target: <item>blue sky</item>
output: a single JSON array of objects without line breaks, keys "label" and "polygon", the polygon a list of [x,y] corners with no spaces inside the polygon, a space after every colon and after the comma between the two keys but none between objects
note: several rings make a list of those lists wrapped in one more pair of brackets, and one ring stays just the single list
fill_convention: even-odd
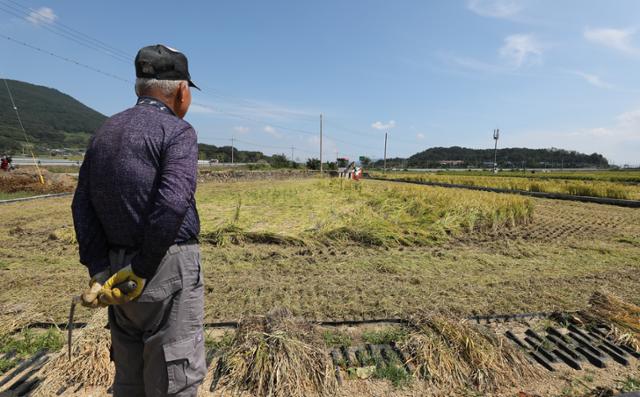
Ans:
[{"label": "blue sky", "polygon": [[[389,132],[388,157],[407,156],[432,146],[492,147],[492,129],[501,128],[500,147],[555,147],[586,152],[600,152],[616,164],[640,164],[640,2],[633,0],[599,1],[577,0],[443,0],[439,1],[329,0],[321,2],[293,1],[209,1],[205,2],[0,0],[0,75],[57,88],[109,116],[133,104],[133,85],[81,67],[8,40],[7,36],[131,81],[135,78],[132,59],[143,45],[163,43],[182,50],[189,57],[192,77],[204,90],[194,93],[194,105],[186,118],[196,127],[201,142],[228,146],[233,135],[239,148],[290,155],[293,145],[295,158],[317,157],[319,113],[325,114],[325,158],[366,156],[382,158],[385,131]],[[101,41],[102,50],[78,43],[78,35],[67,28]]]}]

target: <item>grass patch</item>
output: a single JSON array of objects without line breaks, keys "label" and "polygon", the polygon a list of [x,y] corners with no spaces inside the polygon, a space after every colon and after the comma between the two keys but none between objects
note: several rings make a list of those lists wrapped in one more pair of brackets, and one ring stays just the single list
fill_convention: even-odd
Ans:
[{"label": "grass patch", "polygon": [[0,200],[7,200],[21,198],[30,197],[36,195],[35,193],[22,191],[10,192],[12,193],[4,192],[0,191]]},{"label": "grass patch", "polygon": [[640,378],[628,377],[623,381],[622,381],[620,386],[621,392],[632,392],[640,390]]},{"label": "grass patch", "polygon": [[0,373],[3,373],[15,366],[19,360],[29,358],[39,351],[44,350],[51,352],[57,351],[61,349],[64,343],[64,339],[60,331],[56,329],[49,329],[43,332],[40,332],[27,328],[14,335],[3,335],[0,339],[0,353],[15,353],[12,358],[0,360]]},{"label": "grass patch", "polygon": [[412,379],[410,374],[405,370],[402,363],[398,361],[389,363],[388,365],[377,365],[374,374],[374,378],[381,379],[389,380],[395,387],[404,387],[410,384]]},{"label": "grass patch", "polygon": [[15,335],[5,335],[0,340],[0,353],[6,353],[14,351],[19,356],[23,358],[31,356],[40,350],[55,351],[59,350],[64,345],[64,339],[60,331],[52,328],[40,333],[31,329],[25,329]]},{"label": "grass patch", "polygon": [[385,344],[389,344],[393,342],[399,343],[405,340],[408,335],[408,329],[401,327],[391,327],[380,330],[368,331],[362,333],[362,339],[364,342],[376,345]]},{"label": "grass patch", "polygon": [[207,334],[205,337],[205,346],[207,350],[220,351],[228,348],[233,344],[234,336],[232,332],[225,331],[221,337],[215,338]]},{"label": "grass patch", "polygon": [[324,342],[327,347],[350,347],[353,341],[350,335],[344,332],[328,330],[325,330],[322,335]]}]

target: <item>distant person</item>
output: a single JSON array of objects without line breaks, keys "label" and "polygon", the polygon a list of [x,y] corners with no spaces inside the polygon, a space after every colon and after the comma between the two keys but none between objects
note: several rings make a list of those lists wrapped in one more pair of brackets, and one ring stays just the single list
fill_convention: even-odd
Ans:
[{"label": "distant person", "polygon": [[1,159],[0,157],[0,169],[6,172],[7,171],[9,170],[9,163],[6,157],[4,155]]},{"label": "distant person", "polygon": [[[135,57],[137,104],[109,118],[97,131],[91,139],[79,172],[79,178],[72,205],[74,224],[79,247],[80,262],[88,268],[91,279],[89,288],[83,295],[83,304],[92,307],[108,305],[112,344],[112,357],[116,369],[113,390],[114,397],[196,396],[198,387],[206,373],[203,327],[204,310],[203,279],[198,242],[200,228],[195,198],[198,157],[197,136],[192,126],[183,119],[191,103],[190,87],[196,87],[190,80],[187,58],[182,53],[161,44],[142,48]],[[126,295],[114,286],[129,280],[136,281],[137,288]]]},{"label": "distant person", "polygon": [[13,167],[13,162],[12,157],[8,156],[6,158],[8,165],[8,170],[10,171],[15,169],[14,165]]}]

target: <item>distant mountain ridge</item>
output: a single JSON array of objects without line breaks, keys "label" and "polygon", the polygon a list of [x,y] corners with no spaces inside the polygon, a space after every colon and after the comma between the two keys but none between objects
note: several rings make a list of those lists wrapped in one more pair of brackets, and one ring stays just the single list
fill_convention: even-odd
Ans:
[{"label": "distant mountain ridge", "polygon": [[[106,116],[85,105],[72,97],[55,89],[20,81],[6,79],[30,140],[38,150],[67,147],[80,148],[85,147],[91,134],[104,122]],[[25,141],[24,135],[20,128],[6,88],[3,83],[0,87],[0,148],[3,152],[22,151]]]},{"label": "distant mountain ridge", "polygon": [[[587,154],[555,148],[545,149],[513,148],[502,148],[497,150],[497,163],[500,168],[519,168],[523,166],[531,168],[559,167],[570,168],[601,167],[608,167],[608,160],[599,153]],[[423,168],[463,168],[467,167],[482,168],[490,168],[494,160],[494,149],[476,149],[455,146],[451,147],[438,147],[430,148],[406,158],[399,158],[387,159],[387,166],[392,167]],[[375,166],[381,166],[383,161],[377,160]]]},{"label": "distant mountain ridge", "polygon": [[[82,103],[74,98],[55,89],[20,81],[6,79],[28,135],[29,140],[34,145],[36,153],[44,153],[51,149],[72,148],[81,150],[85,148],[92,133],[100,127],[107,117]],[[7,153],[21,153],[26,142],[24,135],[20,128],[4,83],[0,83],[0,155]],[[217,147],[213,145],[199,144],[199,158],[204,159],[216,159],[222,162],[231,162],[231,146]],[[259,151],[244,151],[233,147],[234,161],[239,162],[254,162],[272,159]]]}]

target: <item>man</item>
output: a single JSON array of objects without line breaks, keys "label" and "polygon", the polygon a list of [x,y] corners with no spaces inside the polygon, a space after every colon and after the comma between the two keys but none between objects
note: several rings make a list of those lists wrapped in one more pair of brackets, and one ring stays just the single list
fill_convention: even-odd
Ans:
[{"label": "man", "polygon": [[[183,120],[191,103],[190,87],[198,88],[191,82],[187,59],[182,53],[161,44],[142,48],[135,58],[137,105],[109,118],[91,139],[80,170],[78,184],[73,200],[72,209],[81,262],[88,268],[91,279],[89,288],[83,295],[83,304],[90,307],[109,306],[109,322],[112,340],[112,356],[116,370],[113,392],[116,397],[151,396],[194,396],[206,373],[203,330],[203,283],[198,249],[199,220],[194,196],[196,185],[198,149],[196,133],[191,125]],[[115,287],[125,281],[135,281],[136,288],[127,294]]]}]

